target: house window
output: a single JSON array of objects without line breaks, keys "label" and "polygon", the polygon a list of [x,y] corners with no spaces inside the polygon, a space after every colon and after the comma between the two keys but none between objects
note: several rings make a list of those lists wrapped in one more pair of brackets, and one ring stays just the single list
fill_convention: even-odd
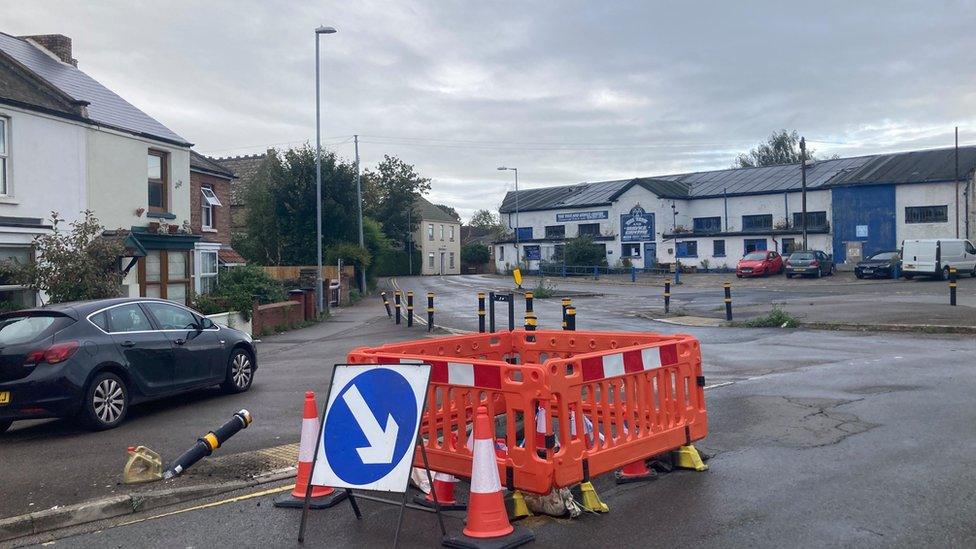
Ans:
[{"label": "house window", "polygon": [[452,243],[455,239],[455,226],[451,224],[450,229],[449,235],[449,239]]},{"label": "house window", "polygon": [[905,223],[943,223],[948,221],[948,208],[946,204],[941,206],[918,206],[905,208]]},{"label": "house window", "polygon": [[[7,311],[33,307],[36,305],[35,300],[36,293],[26,287],[14,284],[9,280],[5,274],[0,274],[0,311]],[[32,248],[25,246],[12,246],[10,247],[0,247],[0,263],[20,264],[24,265],[33,261]]]},{"label": "house window", "polygon": [[454,270],[455,266],[455,253],[450,251],[449,256],[449,268]]},{"label": "house window", "polygon": [[498,258],[500,261],[504,261],[504,252],[505,250],[504,246],[499,246],[498,249]]},{"label": "house window", "polygon": [[151,297],[167,299],[183,304],[187,304],[190,284],[190,255],[188,251],[177,251],[149,250],[145,258],[139,261],[138,272],[140,287],[140,294],[145,297]]},{"label": "house window", "polygon": [[218,251],[200,251],[200,258],[201,262],[200,271],[200,290],[201,294],[207,294],[211,293],[216,289],[218,278]]},{"label": "house window", "polygon": [[9,119],[0,117],[0,195],[9,195],[9,144],[9,137],[8,133]]},{"label": "house window", "polygon": [[434,238],[434,225],[432,224],[428,224],[427,231],[428,240],[433,242]]},{"label": "house window", "polygon": [[744,255],[756,251],[767,251],[767,239],[744,239]]},{"label": "house window", "polygon": [[793,253],[796,249],[795,238],[782,238],[782,254],[787,255]]},{"label": "house window", "polygon": [[581,236],[587,235],[592,236],[600,236],[600,223],[591,223],[587,224],[578,224],[578,235]]},{"label": "house window", "polygon": [[676,257],[681,258],[694,258],[698,257],[697,248],[697,241],[691,240],[693,241],[681,241],[676,244]]},{"label": "house window", "polygon": [[565,238],[565,225],[555,225],[553,226],[545,226],[545,237],[548,239],[561,239]]},{"label": "house window", "polygon": [[443,241],[445,236],[445,228],[443,224],[441,224],[440,227],[440,240]]},{"label": "house window", "polygon": [[712,217],[693,218],[693,230],[697,233],[705,233],[720,232],[722,229],[721,217],[716,216]]},{"label": "house window", "polygon": [[[827,217],[825,211],[818,211],[812,212],[808,211],[806,215],[807,224],[807,228],[825,228],[827,225]],[[801,228],[803,225],[803,212],[793,212],[793,228]]]},{"label": "house window", "polygon": [[713,257],[725,257],[726,253],[725,244],[725,240],[713,240]]},{"label": "house window", "polygon": [[434,265],[434,260],[435,256],[433,252],[428,253],[428,267],[432,269],[433,269]]},{"label": "house window", "polygon": [[526,240],[531,240],[533,237],[533,227],[519,227],[516,231],[517,236],[519,241]]},{"label": "house window", "polygon": [[209,187],[201,187],[201,191],[203,196],[201,203],[202,207],[202,228],[207,229],[215,229],[214,207],[222,205],[212,189]]},{"label": "house window", "polygon": [[772,214],[766,214],[762,215],[742,215],[742,229],[745,231],[771,230],[773,225],[773,218]]},{"label": "house window", "polygon": [[621,247],[621,257],[630,258],[630,257],[639,258],[640,256],[640,243],[624,243]]},{"label": "house window", "polygon": [[161,151],[150,150],[147,157],[148,161],[148,195],[149,199],[148,203],[150,211],[159,212],[166,212],[168,207],[168,154]]}]

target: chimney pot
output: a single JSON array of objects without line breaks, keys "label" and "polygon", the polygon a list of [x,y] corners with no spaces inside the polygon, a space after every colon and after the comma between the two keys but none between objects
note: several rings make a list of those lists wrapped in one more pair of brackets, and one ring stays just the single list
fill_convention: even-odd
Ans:
[{"label": "chimney pot", "polygon": [[77,60],[72,57],[72,41],[69,37],[59,34],[50,34],[46,35],[33,35],[19,37],[30,40],[38,44],[64,62],[77,67]]}]

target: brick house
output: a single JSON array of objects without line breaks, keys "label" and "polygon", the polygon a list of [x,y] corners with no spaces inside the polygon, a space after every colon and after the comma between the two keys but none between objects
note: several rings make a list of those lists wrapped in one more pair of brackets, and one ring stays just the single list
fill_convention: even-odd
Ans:
[{"label": "brick house", "polygon": [[230,211],[230,234],[238,234],[246,232],[247,220],[247,211],[245,201],[246,189],[257,176],[259,169],[269,154],[257,154],[213,159],[214,162],[234,173],[235,179],[231,182]]},{"label": "brick house", "polygon": [[199,268],[194,281],[194,290],[201,294],[208,293],[215,288],[218,277],[218,266],[230,267],[244,264],[245,260],[231,246],[231,188],[235,175],[231,170],[194,151],[191,151],[190,164],[190,205],[191,215],[190,224],[194,234],[201,234],[202,238],[195,244],[194,250],[195,260]]}]

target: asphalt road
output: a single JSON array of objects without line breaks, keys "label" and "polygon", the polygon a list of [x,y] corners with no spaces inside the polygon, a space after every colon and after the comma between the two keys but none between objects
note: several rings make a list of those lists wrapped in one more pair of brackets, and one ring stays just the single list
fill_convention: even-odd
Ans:
[{"label": "asphalt road", "polygon": [[[772,330],[707,329],[697,331],[709,356],[783,347],[783,351],[756,361],[768,363],[753,370],[737,369],[737,382],[707,391],[711,434],[700,446],[713,453],[708,473],[675,472],[648,484],[613,485],[608,477],[599,478],[596,486],[612,511],[606,515],[585,515],[576,520],[532,518],[524,524],[536,533],[538,547],[740,546],[791,547],[856,546],[912,547],[921,546],[973,546],[976,542],[976,473],[965,457],[976,450],[972,396],[976,386],[972,360],[974,344],[971,340],[893,335],[866,338],[862,335],[812,332],[783,333]],[[178,514],[117,527],[110,521],[92,527],[98,530],[60,539],[55,547],[128,546],[136,539],[157,546],[237,545],[246,547],[295,546],[299,513],[271,508],[269,495]],[[311,515],[307,546],[350,547],[390,545],[395,530],[396,508],[365,502],[363,521],[357,522],[345,505]],[[435,519],[427,514],[409,511],[400,540],[403,547],[432,547],[440,540]],[[462,527],[457,513],[447,520],[449,531]],[[715,359],[705,360],[706,374],[715,375]],[[724,342],[713,342],[716,331],[727,334]]]},{"label": "asphalt road", "polygon": [[[924,544],[971,546],[976,542],[976,476],[965,457],[976,450],[973,395],[976,342],[973,337],[767,329],[697,328],[660,324],[637,315],[659,288],[604,288],[602,297],[576,297],[580,330],[685,332],[701,340],[711,434],[700,446],[714,454],[709,473],[674,473],[648,485],[614,486],[606,476],[596,482],[612,513],[573,520],[532,519],[529,523],[543,546],[621,545],[626,546],[693,544],[714,547],[736,545],[793,546],[856,545],[913,546]],[[385,317],[380,300],[374,297],[347,313],[361,320],[343,331],[334,325],[286,334],[262,346],[263,361],[254,390],[239,398],[207,394],[149,406],[119,430],[94,435],[75,431],[58,421],[15,429],[0,444],[5,505],[18,512],[34,500],[33,510],[115,488],[127,444],[144,443],[176,454],[239,407],[255,410],[256,423],[225,448],[231,453],[298,441],[299,398],[304,389],[325,390],[329,367],[354,346],[419,336],[423,328],[394,327]],[[297,531],[297,514],[271,508],[268,495],[157,518],[149,513],[77,528],[55,543],[71,547],[126,546],[136,541],[155,546],[192,546],[215,543],[248,546],[289,546]],[[398,278],[395,286],[416,292],[418,314],[426,291],[436,291],[436,324],[471,330],[477,328],[476,291],[504,287],[508,282],[494,277]],[[313,515],[308,545],[340,547],[391,543],[396,517],[396,509],[365,502],[365,519],[358,524],[345,507]],[[410,512],[401,539],[404,546],[428,547],[437,543],[436,522],[430,515]],[[558,328],[560,316],[559,300],[537,300],[536,307],[542,328]],[[460,515],[448,521],[449,530],[460,528]],[[756,287],[756,298],[777,289]],[[522,301],[515,312],[521,321]],[[49,536],[21,542],[50,540]]]}]

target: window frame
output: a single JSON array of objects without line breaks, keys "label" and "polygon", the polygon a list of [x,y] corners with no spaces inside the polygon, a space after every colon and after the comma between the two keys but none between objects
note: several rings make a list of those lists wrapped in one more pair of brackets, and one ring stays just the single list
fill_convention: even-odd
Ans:
[{"label": "window frame", "polygon": [[[713,242],[713,250],[712,257],[726,257],[726,239],[714,239]],[[716,245],[720,243],[722,249],[720,254],[718,252]]]},{"label": "window frame", "polygon": [[549,225],[545,226],[544,230],[546,239],[565,239],[566,231],[565,232],[566,227],[563,223],[559,225]]},{"label": "window frame", "polygon": [[[641,257],[640,253],[642,244],[640,242],[636,243],[621,243],[621,258],[639,258]],[[629,248],[630,252],[627,252]]]},{"label": "window frame", "polygon": [[[807,228],[826,228],[828,223],[827,220],[826,211],[807,211]],[[793,227],[796,228],[802,227],[803,216],[803,212],[793,212]],[[822,222],[818,222],[810,219],[814,216],[819,219],[822,215]]]},{"label": "window frame", "polygon": [[454,225],[450,225],[449,237],[449,241],[452,242],[455,240],[455,227]]},{"label": "window frame", "polygon": [[201,186],[200,188],[203,199],[201,201],[201,228],[214,230],[216,229],[215,216],[215,212],[214,208],[218,206],[222,206],[222,204],[211,186]]},{"label": "window frame", "polygon": [[[697,240],[680,240],[675,246],[675,256],[677,259],[686,258],[698,258]],[[693,247],[693,251],[689,254],[688,247]],[[682,244],[685,248],[685,252],[681,252]]]},{"label": "window frame", "polygon": [[516,227],[515,232],[516,238],[520,241],[532,240],[534,237],[533,233],[534,233],[532,225],[527,227]]},{"label": "window frame", "polygon": [[428,242],[429,241],[434,241],[434,225],[433,223],[429,223],[427,229]]},{"label": "window frame", "polygon": [[[213,289],[206,289],[204,283],[204,279],[213,279],[214,288],[219,280],[219,252],[215,250],[200,250],[200,272],[199,276],[200,280],[200,294],[206,295],[210,293]],[[213,266],[214,270],[211,273],[204,270],[207,264],[203,256],[206,255],[213,255]]]},{"label": "window frame", "polygon": [[445,237],[445,228],[444,224],[440,224],[440,241],[444,241]]},{"label": "window frame", "polygon": [[[576,236],[601,236],[601,230],[600,223],[580,223],[577,227],[578,231]],[[596,232],[583,232],[585,226],[587,231],[589,231],[591,228],[596,227]]]},{"label": "window frame", "polygon": [[[773,214],[752,214],[750,215],[742,215],[742,231],[765,231],[773,229]],[[747,218],[750,222],[750,224],[755,221],[761,219],[764,221],[768,220],[768,225],[764,223],[762,226],[755,226],[747,227]]]},{"label": "window frame", "polygon": [[455,266],[455,253],[453,252],[449,252],[449,268],[454,270]]},{"label": "window frame", "polygon": [[[137,262],[137,272],[141,297],[147,297],[147,289],[151,286],[159,286],[159,299],[168,300],[168,285],[183,284],[185,288],[185,295],[188,300],[191,295],[193,271],[193,254],[188,250],[149,250],[149,253],[158,252],[160,259],[160,281],[147,281],[147,267],[148,255]],[[186,278],[169,278],[169,253],[178,253],[185,254],[186,262]]]},{"label": "window frame", "polygon": [[435,264],[435,256],[434,252],[429,252],[428,255],[428,268],[434,268]]},{"label": "window frame", "polygon": [[[948,214],[948,205],[927,205],[925,206],[905,206],[905,224],[920,224],[943,223],[948,223],[949,219]],[[936,216],[929,215],[934,212],[941,214]],[[930,217],[937,217],[937,219],[927,219]]]},{"label": "window frame", "polygon": [[[693,232],[698,233],[713,233],[722,231],[722,216],[708,216],[706,217],[693,217]],[[704,226],[706,221],[708,226]]]},{"label": "window frame", "polygon": [[[147,200],[148,210],[153,213],[168,213],[169,207],[169,152],[153,149],[149,149],[147,153]],[[160,173],[161,179],[148,178],[148,156],[158,157],[160,160]],[[150,203],[151,192],[148,190],[154,185],[160,185],[160,194],[161,206],[155,206]]]},{"label": "window frame", "polygon": [[0,115],[0,196],[4,197],[8,197],[12,196],[11,188],[10,147],[10,118],[5,116]]}]

